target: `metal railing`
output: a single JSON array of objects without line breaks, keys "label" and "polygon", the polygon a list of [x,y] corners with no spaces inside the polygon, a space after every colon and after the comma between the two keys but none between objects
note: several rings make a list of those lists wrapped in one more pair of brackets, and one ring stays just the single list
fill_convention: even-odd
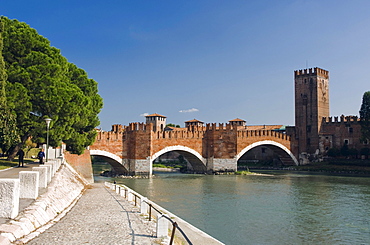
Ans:
[{"label": "metal railing", "polygon": [[[124,190],[124,197],[125,199],[130,201],[129,198],[129,192],[134,196],[132,201],[134,202],[134,206],[138,207],[138,201],[139,199],[141,204],[142,200],[144,202],[149,206],[148,217],[149,221],[152,221],[153,214],[152,210],[154,210],[160,215],[170,221],[172,225],[172,230],[169,245],[172,245],[174,241],[176,230],[178,230],[182,235],[186,242],[191,245],[193,244],[183,230],[178,226],[177,222],[174,221],[164,213],[155,207],[152,203],[152,202],[146,200],[139,194],[128,188],[123,186],[118,185],[115,183],[108,183],[114,185],[114,190],[115,190],[117,194],[121,195],[121,192],[123,188]],[[117,192],[117,188],[119,188],[118,190]]]}]

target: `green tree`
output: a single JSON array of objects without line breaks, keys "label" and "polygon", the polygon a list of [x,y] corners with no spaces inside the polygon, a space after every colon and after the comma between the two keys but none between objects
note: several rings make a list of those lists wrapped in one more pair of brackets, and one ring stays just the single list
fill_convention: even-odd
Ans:
[{"label": "green tree", "polygon": [[67,149],[74,153],[81,154],[87,146],[94,141],[96,133],[94,128],[99,125],[98,114],[102,107],[102,98],[98,95],[97,84],[94,80],[88,78],[87,73],[67,61],[57,48],[50,46],[50,42],[25,23],[1,17],[5,25],[4,32],[4,44],[3,55],[8,76],[7,93],[8,105],[17,115],[17,126],[19,130],[20,140],[16,143],[13,151],[9,158],[14,157],[19,148],[22,148],[28,138],[32,137],[33,143],[46,143],[46,124],[44,119],[48,117],[52,119],[49,134],[51,146],[58,146],[62,142],[67,143]]},{"label": "green tree", "polygon": [[180,128],[180,125],[176,125],[172,123],[170,123],[165,126],[167,127],[173,127]]},{"label": "green tree", "polygon": [[366,91],[363,96],[361,108],[359,112],[360,116],[361,130],[361,139],[362,141],[369,140],[370,138],[370,91]]},{"label": "green tree", "polygon": [[4,60],[2,55],[3,45],[3,40],[2,36],[4,29],[4,23],[0,20],[0,147],[3,152],[7,152],[14,142],[16,142],[19,138],[17,133],[15,116],[9,109],[7,104],[6,93],[6,81],[7,77],[5,69],[5,65]]}]

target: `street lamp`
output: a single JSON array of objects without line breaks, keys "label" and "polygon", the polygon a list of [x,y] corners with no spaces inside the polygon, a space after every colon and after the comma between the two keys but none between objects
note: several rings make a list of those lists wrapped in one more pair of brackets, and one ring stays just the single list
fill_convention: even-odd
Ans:
[{"label": "street lamp", "polygon": [[52,119],[48,118],[43,119],[45,120],[47,127],[47,138],[46,153],[46,163],[48,160],[48,156],[49,140],[49,126]]}]

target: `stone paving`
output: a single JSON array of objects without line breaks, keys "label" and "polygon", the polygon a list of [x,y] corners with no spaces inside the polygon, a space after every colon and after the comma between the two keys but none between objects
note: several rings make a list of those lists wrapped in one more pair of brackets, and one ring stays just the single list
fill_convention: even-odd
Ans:
[{"label": "stone paving", "polygon": [[85,192],[73,208],[59,221],[35,238],[27,243],[27,237],[16,244],[115,244],[138,244],[142,245],[149,244],[161,244],[162,240],[155,237],[155,223],[146,221],[140,214],[139,209],[117,194],[104,186],[104,183],[93,183]]},{"label": "stone paving", "polygon": [[25,164],[24,167],[17,167],[1,170],[0,171],[0,178],[9,178],[11,179],[18,178],[19,172],[22,171],[32,171],[33,166],[34,167],[38,167],[40,165],[38,161],[34,162],[33,162]]}]

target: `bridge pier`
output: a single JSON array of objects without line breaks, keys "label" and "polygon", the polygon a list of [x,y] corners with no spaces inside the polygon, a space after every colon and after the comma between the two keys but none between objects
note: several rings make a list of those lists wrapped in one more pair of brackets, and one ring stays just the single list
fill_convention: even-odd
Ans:
[{"label": "bridge pier", "polygon": [[152,173],[152,165],[149,157],[146,159],[122,159],[123,165],[126,166],[130,175],[151,175]]},{"label": "bridge pier", "polygon": [[228,171],[233,172],[237,171],[237,160],[234,158],[228,159],[216,158],[212,157],[207,159],[207,172],[211,173],[215,172],[219,172]]}]

